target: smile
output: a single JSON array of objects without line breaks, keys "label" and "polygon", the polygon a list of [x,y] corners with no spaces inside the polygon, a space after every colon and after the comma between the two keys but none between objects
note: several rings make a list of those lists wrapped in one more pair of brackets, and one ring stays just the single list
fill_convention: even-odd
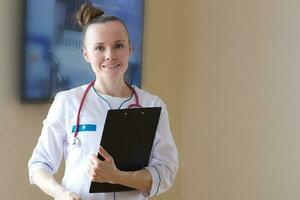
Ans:
[{"label": "smile", "polygon": [[102,65],[103,68],[107,68],[112,69],[113,68],[117,68],[121,65],[119,64],[115,64],[117,65]]}]

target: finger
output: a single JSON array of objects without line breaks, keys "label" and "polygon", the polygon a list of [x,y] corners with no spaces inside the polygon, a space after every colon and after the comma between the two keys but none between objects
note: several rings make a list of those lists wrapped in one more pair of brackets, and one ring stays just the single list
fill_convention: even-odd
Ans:
[{"label": "finger", "polygon": [[79,195],[75,193],[71,193],[70,198],[72,200],[82,200]]},{"label": "finger", "polygon": [[96,155],[94,154],[92,154],[90,158],[91,164],[94,165],[98,164],[99,160],[100,161]]},{"label": "finger", "polygon": [[74,196],[70,199],[75,200],[83,200],[81,198],[77,196]]},{"label": "finger", "polygon": [[89,166],[88,169],[88,173],[91,177],[92,172],[94,171],[92,167],[93,166]]},{"label": "finger", "polygon": [[88,173],[91,181],[92,180],[93,181],[97,179],[97,176],[95,172],[91,166],[88,170]]},{"label": "finger", "polygon": [[90,167],[95,166],[98,164],[98,160],[97,162],[96,159],[91,157],[89,161],[89,162],[88,166],[92,166]]},{"label": "finger", "polygon": [[111,159],[111,157],[107,151],[101,146],[100,145],[99,152],[103,157],[106,161],[110,161]]}]

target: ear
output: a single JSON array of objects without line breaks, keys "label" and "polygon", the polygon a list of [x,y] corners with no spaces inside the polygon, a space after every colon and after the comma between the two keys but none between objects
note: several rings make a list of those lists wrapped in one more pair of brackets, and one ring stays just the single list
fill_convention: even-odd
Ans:
[{"label": "ear", "polygon": [[87,63],[90,63],[87,52],[85,48],[82,48],[82,52],[85,60]]},{"label": "ear", "polygon": [[133,49],[132,45],[130,43],[129,48],[129,54],[131,57],[133,50]]}]

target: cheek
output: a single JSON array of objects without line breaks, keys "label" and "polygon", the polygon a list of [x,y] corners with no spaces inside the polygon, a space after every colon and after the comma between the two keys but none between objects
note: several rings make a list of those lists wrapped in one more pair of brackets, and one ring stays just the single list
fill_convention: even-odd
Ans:
[{"label": "cheek", "polygon": [[93,54],[90,58],[91,64],[97,65],[98,64],[102,63],[104,60],[103,56],[102,56],[98,54]]},{"label": "cheek", "polygon": [[129,52],[125,51],[124,52],[120,52],[118,56],[119,58],[123,58],[121,59],[125,61],[129,60],[130,54]]}]

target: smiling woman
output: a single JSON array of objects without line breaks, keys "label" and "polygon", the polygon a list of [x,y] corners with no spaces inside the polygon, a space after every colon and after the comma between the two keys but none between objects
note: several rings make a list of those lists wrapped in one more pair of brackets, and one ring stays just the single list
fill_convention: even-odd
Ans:
[{"label": "smiling woman", "polygon": [[[128,67],[129,58],[132,51],[127,28],[121,20],[114,16],[105,15],[101,9],[88,4],[83,4],[77,14],[77,19],[83,30],[82,51],[85,59],[91,66],[97,79],[86,85],[58,93],[50,109],[42,130],[41,136],[28,164],[30,180],[49,195],[57,199],[83,200],[114,199],[121,199],[142,200],[169,190],[173,183],[178,169],[178,157],[176,148],[169,125],[168,113],[165,105],[161,99],[133,85],[129,85],[125,79],[125,73]],[[102,147],[98,147],[102,136],[102,132],[108,110],[113,109],[132,108],[132,104],[135,107],[161,107],[161,112],[148,165],[136,171],[123,171],[117,168],[113,157]],[[123,192],[97,193],[89,193],[90,182],[111,183],[133,188],[134,190]],[[52,174],[56,173],[63,156],[65,157],[66,167],[62,184],[57,183]],[[105,160],[100,160],[96,155],[98,152]]]},{"label": "smiling woman", "polygon": [[[93,70],[96,76],[96,80],[95,87],[97,91],[104,93],[111,91],[111,89],[107,88],[114,85],[113,83],[123,81],[123,78],[128,66],[129,57],[131,52],[131,47],[128,39],[128,35],[126,30],[121,22],[117,21],[111,21],[109,22],[93,24],[88,27],[86,31],[84,40],[83,45],[83,51],[84,57],[87,62],[91,64]],[[128,94],[123,94],[126,96],[130,96],[131,92],[127,90]],[[118,96],[118,94],[110,94],[113,95]],[[113,90],[112,91],[116,92],[118,91]]]}]

